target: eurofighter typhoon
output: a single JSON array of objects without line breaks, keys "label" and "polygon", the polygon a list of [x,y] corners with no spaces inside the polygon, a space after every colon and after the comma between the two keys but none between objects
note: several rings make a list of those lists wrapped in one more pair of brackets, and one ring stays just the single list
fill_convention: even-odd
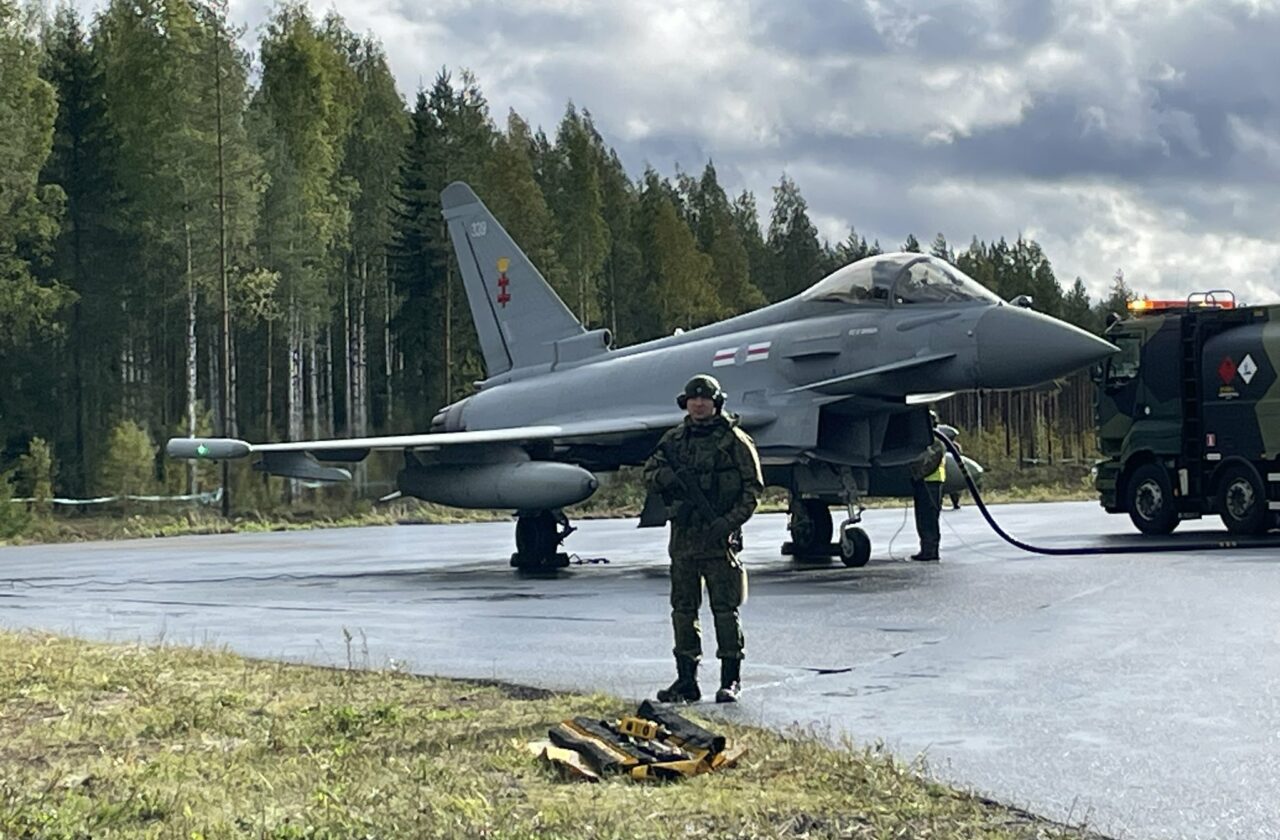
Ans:
[{"label": "eurofighter typhoon", "polygon": [[[454,182],[442,192],[442,204],[484,358],[486,376],[474,394],[439,410],[426,434],[256,444],[220,438],[173,438],[166,447],[170,457],[222,459],[261,456],[255,467],[270,474],[308,480],[347,480],[351,473],[333,463],[356,463],[375,450],[397,450],[404,459],[397,486],[404,495],[456,507],[513,510],[516,517],[514,567],[538,570],[568,562],[559,545],[572,529],[561,509],[589,498],[598,487],[597,474],[643,463],[664,431],[683,420],[673,397],[691,375],[706,371],[718,377],[728,395],[728,407],[757,444],[767,485],[784,488],[790,497],[791,552],[802,556],[834,553],[830,506],[839,504],[849,512],[839,531],[838,552],[848,566],[865,566],[871,555],[870,540],[858,524],[864,496],[910,496],[908,465],[931,441],[926,395],[1034,386],[1092,364],[1116,351],[1112,345],[1063,321],[1005,302],[952,265],[926,254],[898,253],[875,256],[845,266],[793,298],[713,324],[629,347],[613,348],[609,330],[584,328],[468,185]],[[651,497],[640,524],[664,524],[660,503]]]}]

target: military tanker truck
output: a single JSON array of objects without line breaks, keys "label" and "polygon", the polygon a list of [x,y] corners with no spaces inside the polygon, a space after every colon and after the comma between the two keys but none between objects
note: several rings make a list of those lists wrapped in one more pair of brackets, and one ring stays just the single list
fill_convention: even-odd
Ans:
[{"label": "military tanker truck", "polygon": [[1104,336],[1121,350],[1094,369],[1097,434],[1103,460],[1096,465],[1096,485],[1103,507],[1110,513],[1128,513],[1137,529],[1147,534],[1169,534],[1180,521],[1217,513],[1233,535],[1259,534],[1280,525],[1280,304],[1239,307],[1229,291],[1196,294],[1184,301],[1134,301],[1129,316],[1111,323]]}]

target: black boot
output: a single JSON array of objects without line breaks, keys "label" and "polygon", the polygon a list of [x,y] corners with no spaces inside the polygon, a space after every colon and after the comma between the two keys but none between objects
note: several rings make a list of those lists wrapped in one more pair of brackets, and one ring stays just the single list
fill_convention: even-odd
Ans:
[{"label": "black boot", "polygon": [[687,657],[676,655],[678,678],[666,689],[660,689],[656,694],[657,700],[664,703],[693,702],[700,700],[701,695],[696,676],[698,664],[696,660]]},{"label": "black boot", "polygon": [[914,555],[909,558],[914,561],[933,562],[939,561],[938,545],[927,546],[922,544],[920,552]]},{"label": "black boot", "polygon": [[740,671],[741,659],[721,659],[721,682],[715,698],[717,703],[728,703],[737,702],[740,691]]}]

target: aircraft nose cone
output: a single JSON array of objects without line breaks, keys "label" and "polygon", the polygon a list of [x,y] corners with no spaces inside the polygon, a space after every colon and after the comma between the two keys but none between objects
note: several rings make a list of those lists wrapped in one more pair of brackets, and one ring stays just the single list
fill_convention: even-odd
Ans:
[{"label": "aircraft nose cone", "polygon": [[1029,387],[1084,368],[1118,351],[1114,345],[1077,327],[1028,309],[1006,305],[993,308],[980,318],[975,328],[980,388],[1006,388]]}]

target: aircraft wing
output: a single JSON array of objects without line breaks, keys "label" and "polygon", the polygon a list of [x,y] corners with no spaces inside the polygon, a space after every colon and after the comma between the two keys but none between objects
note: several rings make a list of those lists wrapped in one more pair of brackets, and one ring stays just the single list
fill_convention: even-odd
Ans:
[{"label": "aircraft wing", "polygon": [[[358,461],[372,450],[408,450],[435,449],[453,446],[517,444],[542,441],[570,441],[662,431],[680,423],[684,414],[673,409],[646,415],[582,418],[532,425],[481,430],[255,444],[231,438],[171,438],[166,445],[166,453],[173,458],[204,459],[218,460],[247,457],[251,454],[310,453],[323,460]],[[771,412],[749,411],[739,416],[743,428],[753,428],[772,422],[775,416]]]}]

